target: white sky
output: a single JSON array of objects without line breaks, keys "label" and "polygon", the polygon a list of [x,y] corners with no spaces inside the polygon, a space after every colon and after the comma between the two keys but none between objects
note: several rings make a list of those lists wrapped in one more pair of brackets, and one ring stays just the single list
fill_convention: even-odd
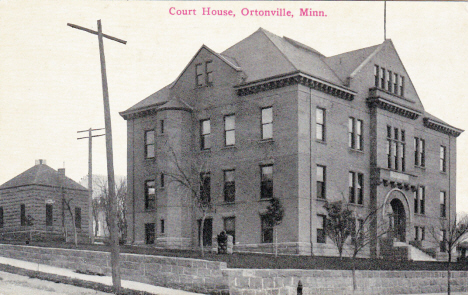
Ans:
[{"label": "white sky", "polygon": [[[383,43],[383,2],[218,2],[86,1],[0,1],[0,185],[34,165],[35,159],[46,159],[48,165],[55,169],[65,166],[67,175],[77,181],[87,173],[88,153],[87,140],[77,140],[79,130],[104,127],[101,79],[97,36],[67,27],[68,22],[96,30],[96,21],[101,18],[104,33],[126,40],[127,45],[108,40],[104,42],[110,98],[114,146],[115,174],[126,175],[126,123],[118,114],[174,80],[201,46],[205,44],[217,52],[221,52],[262,27],[280,36],[287,36],[312,47],[327,56]],[[391,38],[427,111],[456,127],[468,130],[467,96],[468,92],[468,4],[461,2],[391,2],[387,3],[387,38]],[[464,133],[458,139],[457,211],[468,211],[468,182],[463,180],[468,171],[468,135]],[[105,138],[94,138],[93,169],[96,174],[106,174]],[[241,15],[241,8],[258,9],[285,8],[292,11],[294,18],[282,17],[254,17]],[[201,16],[201,7],[233,10],[237,17]],[[299,17],[299,7],[325,11],[327,17]],[[196,16],[169,16],[169,7],[198,10]]]}]

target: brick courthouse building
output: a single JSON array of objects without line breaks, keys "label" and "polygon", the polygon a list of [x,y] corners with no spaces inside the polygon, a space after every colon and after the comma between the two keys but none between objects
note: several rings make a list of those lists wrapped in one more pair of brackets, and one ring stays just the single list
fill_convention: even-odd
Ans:
[{"label": "brick courthouse building", "polygon": [[[321,255],[336,255],[336,248],[324,234],[325,201],[345,198],[360,217],[373,208],[381,208],[379,222],[391,219],[396,228],[393,237],[405,244],[415,240],[424,248],[435,248],[434,240],[429,234],[429,226],[440,224],[440,220],[454,218],[456,210],[456,138],[462,132],[426,112],[391,40],[385,40],[382,44],[328,57],[305,45],[286,37],[279,37],[261,28],[220,54],[203,45],[174,82],[121,113],[127,124],[128,140],[129,238],[135,243],[154,243],[158,246],[186,248],[196,246],[200,213],[192,208],[190,200],[164,172],[174,168],[174,157],[189,174],[190,163],[202,163],[202,189],[208,190],[215,208],[205,223],[205,243],[209,244],[212,237],[224,229],[235,236],[235,251],[267,251],[271,249],[272,233],[262,220],[269,198],[274,195],[280,199],[285,209],[285,217],[278,229],[279,248],[282,252]],[[195,172],[189,177],[199,177]]]},{"label": "brick courthouse building", "polygon": [[81,241],[88,242],[88,190],[71,179],[65,176],[65,168],[57,171],[46,165],[45,160],[38,160],[34,166],[8,181],[0,186],[0,234],[3,239],[29,239],[31,233],[34,240],[41,239],[62,239],[65,230],[72,240],[74,233],[72,219],[68,210],[62,200],[69,202],[77,229],[78,236]]}]

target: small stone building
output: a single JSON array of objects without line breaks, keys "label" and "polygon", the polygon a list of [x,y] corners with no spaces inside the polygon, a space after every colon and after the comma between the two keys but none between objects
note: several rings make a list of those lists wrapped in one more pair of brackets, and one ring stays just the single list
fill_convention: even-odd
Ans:
[{"label": "small stone building", "polygon": [[0,186],[0,240],[54,239],[63,240],[66,236],[73,240],[74,232],[72,220],[74,220],[77,230],[79,241],[84,242],[88,240],[88,190],[65,175],[65,169],[61,168],[57,171],[46,165],[45,160],[37,160],[36,165],[8,181]]}]

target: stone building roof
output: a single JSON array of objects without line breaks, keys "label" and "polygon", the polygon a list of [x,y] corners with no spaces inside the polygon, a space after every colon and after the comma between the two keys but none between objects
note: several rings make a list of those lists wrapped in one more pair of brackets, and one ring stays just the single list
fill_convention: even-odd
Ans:
[{"label": "stone building roof", "polygon": [[[60,177],[60,173],[45,164],[39,164],[34,166],[15,177],[0,186],[0,190],[11,188],[19,187],[23,186],[36,185],[61,188]],[[71,179],[65,176],[63,178],[64,180],[63,187],[68,189],[79,190],[87,190],[87,189]]]}]

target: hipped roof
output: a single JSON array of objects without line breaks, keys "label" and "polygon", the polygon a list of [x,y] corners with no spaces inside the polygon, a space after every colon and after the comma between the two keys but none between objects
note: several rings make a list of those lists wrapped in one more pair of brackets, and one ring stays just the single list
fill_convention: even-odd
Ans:
[{"label": "hipped roof", "polygon": [[0,186],[0,190],[11,188],[19,187],[23,186],[36,185],[60,188],[62,187],[67,189],[80,190],[87,190],[86,188],[69,178],[65,176],[63,178],[63,184],[60,183],[60,173],[45,164],[38,164],[25,171],[12,179],[8,181]]}]

